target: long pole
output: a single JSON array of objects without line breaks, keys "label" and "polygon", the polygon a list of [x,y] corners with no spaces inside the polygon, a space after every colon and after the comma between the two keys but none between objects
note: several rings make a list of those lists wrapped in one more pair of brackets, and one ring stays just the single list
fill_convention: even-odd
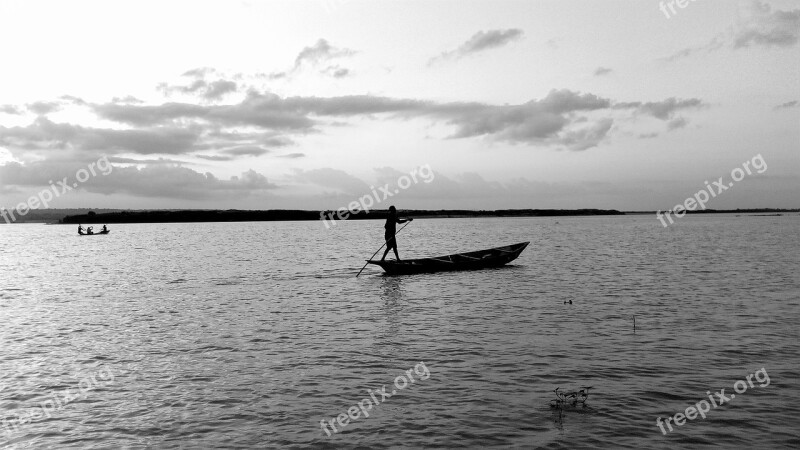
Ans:
[{"label": "long pole", "polygon": [[[356,276],[357,278],[360,274],[369,263],[369,260],[370,260],[375,257],[380,250],[388,243],[387,239],[384,243],[369,259],[361,269]],[[400,231],[408,225],[411,221],[409,221],[395,233],[393,237],[389,239],[389,240],[393,239],[396,235],[400,233]]]}]

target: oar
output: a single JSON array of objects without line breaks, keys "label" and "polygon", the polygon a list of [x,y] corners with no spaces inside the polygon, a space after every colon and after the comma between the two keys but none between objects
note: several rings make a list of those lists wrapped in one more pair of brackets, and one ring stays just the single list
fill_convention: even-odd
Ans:
[{"label": "oar", "polygon": [[[372,260],[377,254],[388,242],[388,240],[386,240],[382,246],[373,254],[361,269],[356,276],[357,278],[360,274],[369,263],[369,260]],[[396,236],[404,228],[412,221],[409,220],[406,224],[397,231],[392,238],[388,239],[390,240]]]}]

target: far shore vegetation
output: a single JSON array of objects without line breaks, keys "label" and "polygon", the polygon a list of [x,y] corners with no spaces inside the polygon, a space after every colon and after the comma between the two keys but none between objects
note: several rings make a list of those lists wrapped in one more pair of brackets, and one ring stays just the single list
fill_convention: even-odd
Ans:
[{"label": "far shore vegetation", "polygon": [[[137,210],[73,208],[71,209],[36,209],[28,211],[25,215],[15,214],[17,220],[13,223],[81,224],[86,223],[161,223],[206,222],[275,221],[329,220],[384,220],[388,211],[380,209],[364,212],[297,210],[185,210],[179,209]],[[400,210],[401,215],[418,218],[469,218],[492,217],[551,217],[655,214],[655,211],[625,211],[593,209],[519,209],[485,210],[412,210]],[[800,209],[757,208],[753,209],[686,211],[690,214],[706,214],[723,213],[775,215],[798,213]],[[0,220],[0,225],[8,222]]]}]

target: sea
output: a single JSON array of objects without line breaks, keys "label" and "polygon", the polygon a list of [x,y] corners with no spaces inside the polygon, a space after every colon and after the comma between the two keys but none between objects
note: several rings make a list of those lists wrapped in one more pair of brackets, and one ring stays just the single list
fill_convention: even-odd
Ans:
[{"label": "sea", "polygon": [[78,236],[75,225],[0,225],[0,449],[415,448],[800,448],[800,214],[778,215],[736,214],[688,215],[665,228],[653,215],[579,217],[418,219],[405,226],[397,237],[401,258],[430,257],[530,241],[520,258],[499,269],[386,277],[374,264],[355,275],[384,241],[382,221],[233,223],[111,224],[109,236]]}]

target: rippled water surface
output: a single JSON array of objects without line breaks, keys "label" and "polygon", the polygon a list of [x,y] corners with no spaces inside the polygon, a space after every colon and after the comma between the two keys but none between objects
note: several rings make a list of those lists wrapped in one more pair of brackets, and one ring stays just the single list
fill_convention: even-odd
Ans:
[{"label": "rippled water surface", "polygon": [[[623,217],[416,220],[398,235],[401,257],[424,257],[532,241],[517,261],[502,269],[386,278],[371,266],[357,279],[355,273],[383,240],[381,221],[342,222],[328,230],[319,222],[112,225],[109,236],[79,237],[72,226],[1,225],[0,286],[0,444],[2,448],[278,448],[336,447],[661,448],[714,446],[771,448],[800,446],[800,216],[690,216],[665,229],[651,215]],[[723,389],[729,397],[736,382],[761,369],[770,377],[721,405],[663,435],[655,419],[671,416]],[[550,408],[554,388],[573,389],[593,385],[585,407]],[[335,419],[371,394],[380,403],[360,411],[343,427]],[[376,394],[385,384],[389,399]]]}]

